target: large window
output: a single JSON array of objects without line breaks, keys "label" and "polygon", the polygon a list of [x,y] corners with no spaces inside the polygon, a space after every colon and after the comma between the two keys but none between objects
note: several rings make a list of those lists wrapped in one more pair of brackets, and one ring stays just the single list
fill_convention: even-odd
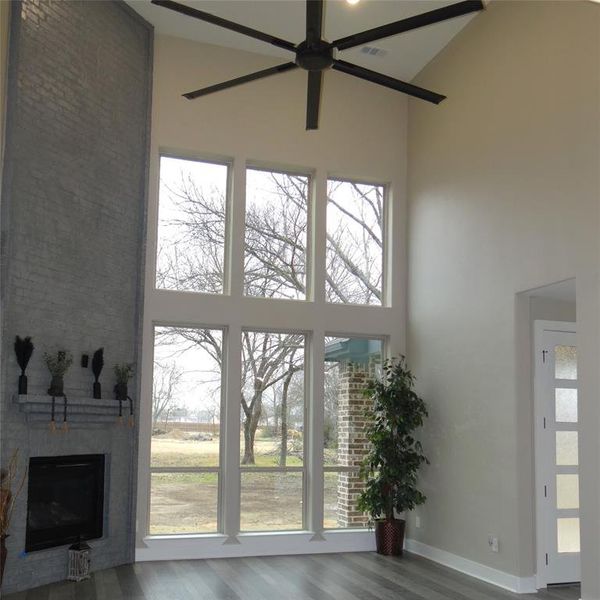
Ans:
[{"label": "large window", "polygon": [[355,507],[363,485],[358,470],[367,447],[363,429],[368,402],[360,392],[368,378],[376,374],[385,354],[401,352],[402,315],[393,311],[403,304],[386,289],[386,255],[393,256],[395,240],[387,240],[387,185],[327,177],[323,168],[282,169],[251,166],[239,160],[208,161],[161,156],[156,235],[149,244],[154,254],[144,318],[152,339],[144,341],[143,389],[152,400],[146,421],[150,443],[143,484],[149,491],[148,503],[138,505],[144,536],[198,535],[202,540],[239,537],[245,540],[273,532],[312,532],[343,536],[332,529],[365,529],[368,520]]},{"label": "large window", "polygon": [[150,534],[218,532],[218,482],[220,470],[220,438],[223,337],[221,330],[181,327],[161,327],[155,327],[152,405],[151,461],[151,507]]},{"label": "large window", "polygon": [[241,530],[294,530],[303,528],[304,432],[305,393],[304,368],[305,336],[300,334],[272,333],[245,331],[242,338],[241,449]]},{"label": "large window", "polygon": [[224,287],[228,167],[224,165],[163,156],[160,162],[160,191],[156,280],[157,287],[163,289],[212,293],[222,293]]},{"label": "large window", "polygon": [[306,295],[306,265],[308,200],[309,180],[307,176],[253,169],[248,169],[246,176],[245,253],[245,293],[251,296],[274,298],[305,299]]},{"label": "large window", "polygon": [[383,345],[380,339],[327,337],[325,341],[324,432],[324,527],[328,529],[365,527],[368,523],[368,518],[357,509],[356,502],[364,487],[359,468],[368,447],[364,431],[365,421],[369,403],[362,392],[367,381],[378,374],[382,356]]},{"label": "large window", "polygon": [[329,180],[327,188],[327,299],[331,302],[356,304],[379,305],[383,304],[384,208],[384,187],[380,185],[364,184],[349,181]]}]

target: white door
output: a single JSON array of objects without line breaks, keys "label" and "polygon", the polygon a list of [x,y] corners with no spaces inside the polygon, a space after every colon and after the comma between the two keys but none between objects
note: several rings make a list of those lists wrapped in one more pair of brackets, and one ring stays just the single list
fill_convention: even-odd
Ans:
[{"label": "white door", "polygon": [[536,483],[538,582],[539,587],[555,583],[575,582],[580,580],[579,484],[577,360],[576,331],[573,323],[535,321],[535,385]]}]

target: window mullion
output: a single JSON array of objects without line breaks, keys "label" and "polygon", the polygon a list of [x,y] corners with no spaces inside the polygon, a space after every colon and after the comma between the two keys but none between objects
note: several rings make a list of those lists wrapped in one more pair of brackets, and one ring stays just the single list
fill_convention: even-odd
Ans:
[{"label": "window mullion", "polygon": [[241,298],[243,294],[245,237],[245,204],[246,182],[246,159],[238,157],[233,164],[229,189],[229,216],[227,250],[229,273],[227,288],[232,297]]},{"label": "window mullion", "polygon": [[308,417],[307,448],[306,457],[308,469],[306,481],[307,487],[307,520],[306,525],[309,530],[319,534],[323,529],[323,491],[324,485],[323,462],[324,412],[323,394],[324,388],[324,358],[325,338],[324,331],[320,329],[314,331],[310,339],[308,358],[310,367],[307,371],[308,375]]},{"label": "window mullion", "polygon": [[238,322],[228,328],[225,354],[226,358],[225,381],[224,421],[221,431],[221,439],[222,473],[220,487],[221,520],[223,533],[233,539],[240,531],[240,410],[241,362],[241,328]]},{"label": "window mullion", "polygon": [[317,305],[324,304],[325,300],[326,258],[326,225],[327,203],[327,173],[320,169],[316,171],[313,182],[311,235],[311,279],[312,297]]}]

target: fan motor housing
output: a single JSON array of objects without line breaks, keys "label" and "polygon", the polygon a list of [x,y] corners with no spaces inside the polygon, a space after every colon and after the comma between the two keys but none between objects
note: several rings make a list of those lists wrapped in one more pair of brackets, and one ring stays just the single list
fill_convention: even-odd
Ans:
[{"label": "fan motor housing", "polygon": [[308,45],[306,41],[301,43],[297,46],[295,63],[301,68],[310,71],[322,71],[328,69],[332,66],[334,61],[333,54],[333,50],[327,42],[321,40],[314,44]]}]

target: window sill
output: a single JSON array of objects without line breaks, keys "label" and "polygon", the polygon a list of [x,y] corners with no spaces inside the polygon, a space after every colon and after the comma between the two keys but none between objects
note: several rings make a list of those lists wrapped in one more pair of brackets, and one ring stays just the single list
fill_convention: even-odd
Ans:
[{"label": "window sill", "polygon": [[222,534],[170,535],[146,536],[136,549],[136,561],[181,560],[279,555],[306,554],[364,551],[375,551],[375,537],[372,531],[361,529],[351,529],[349,530],[329,530],[317,535],[310,531],[244,533],[232,538]]}]

